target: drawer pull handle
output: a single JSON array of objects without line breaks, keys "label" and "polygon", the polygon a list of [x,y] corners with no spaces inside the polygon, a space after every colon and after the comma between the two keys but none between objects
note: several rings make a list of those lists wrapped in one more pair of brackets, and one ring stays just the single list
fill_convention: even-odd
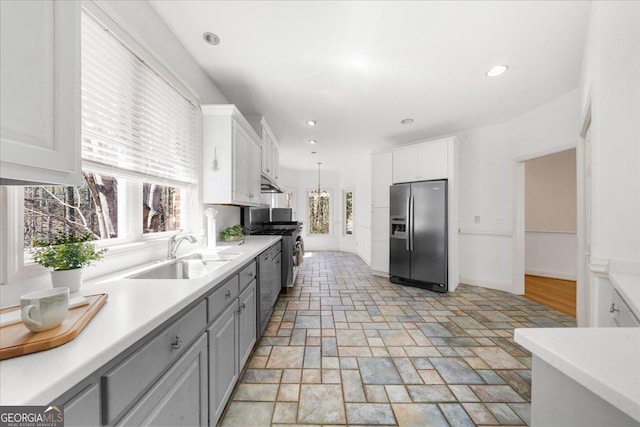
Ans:
[{"label": "drawer pull handle", "polygon": [[175,339],[171,344],[171,348],[174,350],[176,350],[180,349],[182,342],[178,334],[177,336],[176,334]]},{"label": "drawer pull handle", "polygon": [[619,311],[620,310],[615,308],[615,303],[612,303],[609,311],[610,313],[619,312]]},{"label": "drawer pull handle", "polygon": [[225,295],[226,299],[229,299],[231,296],[231,290],[227,290]]}]

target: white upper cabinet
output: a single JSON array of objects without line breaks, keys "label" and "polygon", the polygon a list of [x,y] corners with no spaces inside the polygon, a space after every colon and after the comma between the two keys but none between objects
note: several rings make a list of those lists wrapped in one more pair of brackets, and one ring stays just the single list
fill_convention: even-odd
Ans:
[{"label": "white upper cabinet", "polygon": [[80,1],[26,1],[0,1],[0,183],[15,184],[30,182],[75,185],[81,183],[80,112]]},{"label": "white upper cabinet", "polygon": [[390,191],[389,189],[392,184],[392,152],[385,152],[381,153],[372,154],[371,173],[372,203],[372,207],[389,207],[390,203]]},{"label": "white upper cabinet", "polygon": [[440,179],[446,179],[448,176],[448,144],[449,139],[419,144],[393,152],[393,183],[409,182]]},{"label": "white upper cabinet", "polygon": [[229,204],[241,206],[255,206],[260,204],[260,150],[259,137],[234,105],[202,105],[203,119],[203,202],[209,204]]},{"label": "white upper cabinet", "polygon": [[248,121],[261,138],[262,155],[261,158],[261,171],[262,175],[279,184],[279,172],[280,168],[279,161],[279,145],[276,138],[264,117],[257,115],[250,115],[246,117]]}]

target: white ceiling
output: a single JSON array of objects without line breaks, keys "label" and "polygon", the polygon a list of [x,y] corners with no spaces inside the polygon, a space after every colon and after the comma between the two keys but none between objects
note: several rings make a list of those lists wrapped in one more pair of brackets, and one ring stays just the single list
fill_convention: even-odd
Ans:
[{"label": "white ceiling", "polygon": [[[398,144],[450,134],[507,120],[577,87],[590,6],[590,2],[504,1],[447,2],[443,1],[187,1],[151,0],[153,7],[226,96],[245,114],[259,113],[266,117],[281,144],[281,161],[284,166],[305,169],[315,168],[316,162],[323,161],[323,168],[343,168],[361,160],[364,152]],[[485,77],[486,70],[497,64],[508,64],[510,71],[497,78]],[[215,32],[222,41],[217,47],[206,44],[202,38],[203,32]],[[316,119],[319,124],[312,129],[304,123],[308,119]],[[415,119],[412,125],[401,125],[399,121],[409,117]],[[313,146],[307,143],[310,138],[319,141]]]}]

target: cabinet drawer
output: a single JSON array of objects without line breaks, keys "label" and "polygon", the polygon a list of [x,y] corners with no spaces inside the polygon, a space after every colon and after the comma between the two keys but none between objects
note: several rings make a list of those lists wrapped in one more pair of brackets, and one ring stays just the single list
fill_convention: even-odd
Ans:
[{"label": "cabinet drawer", "polygon": [[118,426],[162,425],[169,426],[206,426],[208,413],[207,400],[208,377],[207,342],[206,333],[201,336],[189,349],[136,404],[118,423]]},{"label": "cabinet drawer", "polygon": [[256,277],[256,264],[257,263],[253,262],[239,272],[239,280],[240,292],[246,288],[246,286],[250,284]]},{"label": "cabinet drawer", "polygon": [[113,424],[116,419],[129,405],[137,400],[138,396],[152,384],[184,350],[188,344],[194,340],[206,326],[206,305],[203,301],[177,320],[149,342],[116,367],[102,377],[102,382],[104,397],[103,420],[104,424]]},{"label": "cabinet drawer", "polygon": [[236,299],[239,293],[239,288],[238,284],[239,282],[238,275],[235,275],[220,286],[211,294],[207,296],[208,314],[208,322],[210,322],[217,318],[228,305]]},{"label": "cabinet drawer", "polygon": [[616,290],[614,290],[612,296],[612,309],[619,310],[614,312],[613,319],[616,325],[620,327],[636,327],[640,326],[640,323],[634,314],[626,303]]}]

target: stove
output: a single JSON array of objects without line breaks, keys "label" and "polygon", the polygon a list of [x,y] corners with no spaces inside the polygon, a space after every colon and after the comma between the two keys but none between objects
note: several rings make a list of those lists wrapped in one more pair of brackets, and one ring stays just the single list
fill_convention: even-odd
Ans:
[{"label": "stove", "polygon": [[267,205],[262,207],[242,208],[241,218],[241,222],[246,234],[252,235],[273,236],[282,236],[282,289],[286,291],[294,285],[297,274],[299,265],[303,262],[302,223],[295,221],[271,221],[270,209]]}]

